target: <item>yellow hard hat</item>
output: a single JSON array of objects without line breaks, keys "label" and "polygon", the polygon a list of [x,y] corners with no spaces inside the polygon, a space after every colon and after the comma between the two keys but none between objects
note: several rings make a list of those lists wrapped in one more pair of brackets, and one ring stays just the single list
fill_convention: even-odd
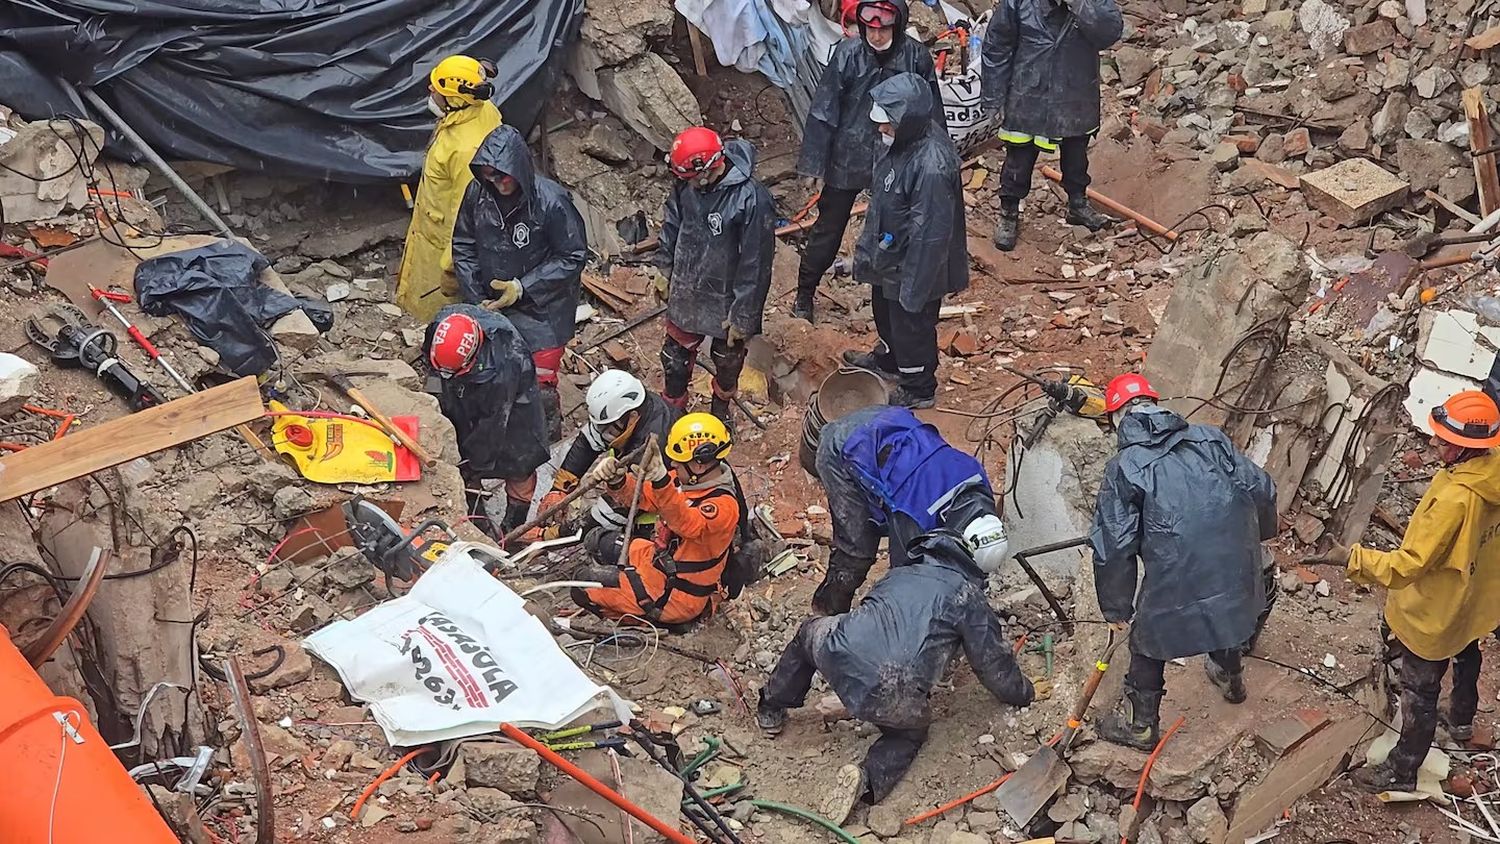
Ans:
[{"label": "yellow hard hat", "polygon": [[676,462],[686,463],[694,459],[723,459],[729,454],[732,446],[731,435],[722,421],[712,414],[700,412],[685,415],[676,422],[669,431],[665,450],[667,457]]},{"label": "yellow hard hat", "polygon": [[440,61],[430,73],[430,85],[440,95],[470,106],[480,99],[489,99],[493,91],[487,80],[485,69],[479,60],[464,55],[452,55]]}]

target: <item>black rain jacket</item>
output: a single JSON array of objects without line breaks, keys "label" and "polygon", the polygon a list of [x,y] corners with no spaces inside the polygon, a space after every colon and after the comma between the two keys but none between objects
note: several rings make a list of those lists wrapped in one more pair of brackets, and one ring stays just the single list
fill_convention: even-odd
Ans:
[{"label": "black rain jacket", "polygon": [[726,338],[726,320],[748,337],[761,333],[764,306],[770,285],[775,239],[775,207],[769,191],[752,176],[756,151],[747,141],[732,138],[723,146],[730,167],[718,183],[704,191],[685,180],[678,181],[668,199],[655,262],[670,282],[666,316],[674,325],[689,333],[719,338]]},{"label": "black rain jacket", "polygon": [[1123,18],[1115,0],[999,0],[982,43],[981,98],[987,111],[1000,111],[1002,127],[1009,131],[1056,139],[1086,135],[1101,127],[1099,54],[1119,41],[1123,32]]},{"label": "black rain jacket", "polygon": [[843,190],[869,189],[873,167],[884,151],[878,131],[869,117],[872,103],[870,92],[874,86],[900,73],[913,73],[929,82],[936,107],[932,119],[946,132],[945,117],[931,53],[925,45],[907,36],[908,8],[905,0],[886,0],[897,7],[899,15],[893,43],[885,53],[878,53],[864,40],[863,29],[835,45],[813,95],[805,125],[797,170],[801,175],[823,179],[828,187]]},{"label": "black rain jacket", "polygon": [[916,312],[948,294],[960,292],[968,287],[969,268],[961,178],[961,161],[952,140],[930,117],[934,102],[929,87],[914,74],[899,74],[872,89],[872,97],[886,111],[895,127],[895,141],[877,165],[864,227],[855,249],[854,279],[873,285],[885,299],[898,302],[903,311]]},{"label": "black rain jacket", "polygon": [[[490,134],[475,153],[470,166],[476,176],[466,189],[455,223],[452,246],[454,269],[464,301],[474,305],[498,296],[490,286],[492,280],[519,280],[523,288],[521,299],[503,311],[533,352],[564,346],[574,336],[582,273],[588,254],[584,223],[565,188],[535,170],[531,154],[519,130],[504,124]],[[520,185],[519,199],[504,198],[478,174],[485,164],[514,178]]]},{"label": "black rain jacket", "polygon": [[[1108,462],[1100,489],[1091,534],[1097,597],[1105,619],[1112,622],[1134,619],[1131,634],[1132,652],[1163,661],[1237,647],[1249,642],[1266,601],[1260,543],[1277,535],[1276,493],[1272,479],[1215,427],[1192,424],[1166,408],[1152,407],[1126,414],[1118,430],[1119,452]],[[1137,593],[1138,558],[1145,571]]]},{"label": "black rain jacket", "polygon": [[451,313],[465,313],[477,320],[485,335],[475,366],[464,375],[441,379],[439,400],[442,413],[453,423],[462,461],[460,469],[466,479],[524,479],[548,460],[548,436],[530,349],[507,317],[471,304],[454,304],[441,309],[428,327],[423,348],[424,359],[430,352],[436,324]]},{"label": "black rain jacket", "polygon": [[1031,704],[1035,689],[1018,667],[997,615],[985,596],[985,578],[957,534],[942,528],[914,539],[908,552],[913,564],[891,570],[853,611],[833,618],[833,628],[816,647],[814,659],[819,671],[852,715],[880,726],[908,729],[924,727],[931,721],[928,696],[960,648],[978,679],[999,701],[1020,707]]}]

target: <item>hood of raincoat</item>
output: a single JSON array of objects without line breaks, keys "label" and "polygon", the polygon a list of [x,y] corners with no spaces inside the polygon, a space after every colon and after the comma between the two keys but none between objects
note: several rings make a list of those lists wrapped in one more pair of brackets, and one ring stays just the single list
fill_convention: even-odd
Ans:
[{"label": "hood of raincoat", "polygon": [[851,612],[834,617],[835,625],[814,653],[818,669],[853,716],[885,727],[920,728],[931,722],[928,695],[960,648],[983,685],[1000,701],[1019,706],[1030,704],[1034,689],[1016,664],[996,613],[990,608],[984,590],[984,578],[958,534],[943,528],[916,538],[908,548],[913,564],[892,570],[872,588],[865,600]]},{"label": "hood of raincoat", "polygon": [[757,155],[754,147],[746,139],[734,138],[724,142],[724,154],[730,165],[722,179],[704,192],[710,192],[722,189],[729,189],[748,181],[752,176]]},{"label": "hood of raincoat", "polygon": [[875,86],[871,91],[871,100],[883,109],[890,118],[895,130],[895,147],[901,147],[925,135],[936,127],[931,118],[934,103],[930,87],[920,78],[913,74],[900,74]]},{"label": "hood of raincoat", "polygon": [[1172,435],[1187,428],[1189,424],[1186,419],[1167,409],[1156,405],[1148,405],[1133,410],[1125,415],[1119,424],[1117,432],[1117,441],[1121,449],[1131,445],[1146,445],[1160,443]]},{"label": "hood of raincoat", "polygon": [[1388,589],[1384,618],[1400,642],[1423,660],[1447,660],[1500,625],[1500,452],[1492,451],[1439,472],[1414,510],[1398,549],[1387,552],[1355,545],[1348,560],[1348,576],[1356,582],[1382,585]]},{"label": "hood of raincoat", "polygon": [[498,191],[482,178],[481,167],[488,166],[515,179],[526,202],[532,202],[535,198],[535,171],[531,154],[521,133],[514,126],[502,125],[488,135],[473,156],[470,167],[475,179],[498,197]]}]

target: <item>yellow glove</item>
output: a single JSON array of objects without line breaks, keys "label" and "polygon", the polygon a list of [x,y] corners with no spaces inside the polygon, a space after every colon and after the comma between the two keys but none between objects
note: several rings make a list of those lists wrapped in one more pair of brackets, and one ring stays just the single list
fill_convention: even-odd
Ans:
[{"label": "yellow glove", "polygon": [[1351,554],[1352,546],[1336,542],[1327,550],[1322,553],[1304,557],[1301,562],[1305,564],[1334,564],[1342,566],[1347,565]]},{"label": "yellow glove", "polygon": [[497,279],[491,281],[489,285],[491,290],[496,292],[496,296],[485,303],[490,309],[505,309],[515,304],[520,298],[523,292],[522,286],[518,280],[501,280]]},{"label": "yellow glove", "polygon": [[1052,681],[1043,676],[1030,678],[1034,689],[1034,701],[1040,701],[1049,699],[1052,693]]},{"label": "yellow glove", "polygon": [[669,293],[669,278],[656,268],[652,268],[650,272],[653,288],[653,293],[655,297],[659,302],[664,303],[667,301]]},{"label": "yellow glove", "polygon": [[730,346],[735,346],[742,345],[747,339],[747,335],[737,327],[733,325],[730,321],[726,319],[721,326],[726,331],[726,340]]}]

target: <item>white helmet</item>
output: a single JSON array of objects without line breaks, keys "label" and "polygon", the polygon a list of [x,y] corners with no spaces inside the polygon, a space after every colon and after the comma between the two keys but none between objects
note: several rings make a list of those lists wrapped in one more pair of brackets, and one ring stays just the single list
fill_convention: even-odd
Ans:
[{"label": "white helmet", "polygon": [[605,371],[595,378],[586,393],[586,402],[591,423],[601,428],[617,421],[631,411],[641,407],[646,399],[647,390],[638,378],[622,370],[612,369]]},{"label": "white helmet", "polygon": [[978,566],[986,573],[992,574],[998,571],[1001,565],[1008,556],[1008,540],[1003,523],[997,516],[988,514],[972,520],[963,530],[964,539]]}]

